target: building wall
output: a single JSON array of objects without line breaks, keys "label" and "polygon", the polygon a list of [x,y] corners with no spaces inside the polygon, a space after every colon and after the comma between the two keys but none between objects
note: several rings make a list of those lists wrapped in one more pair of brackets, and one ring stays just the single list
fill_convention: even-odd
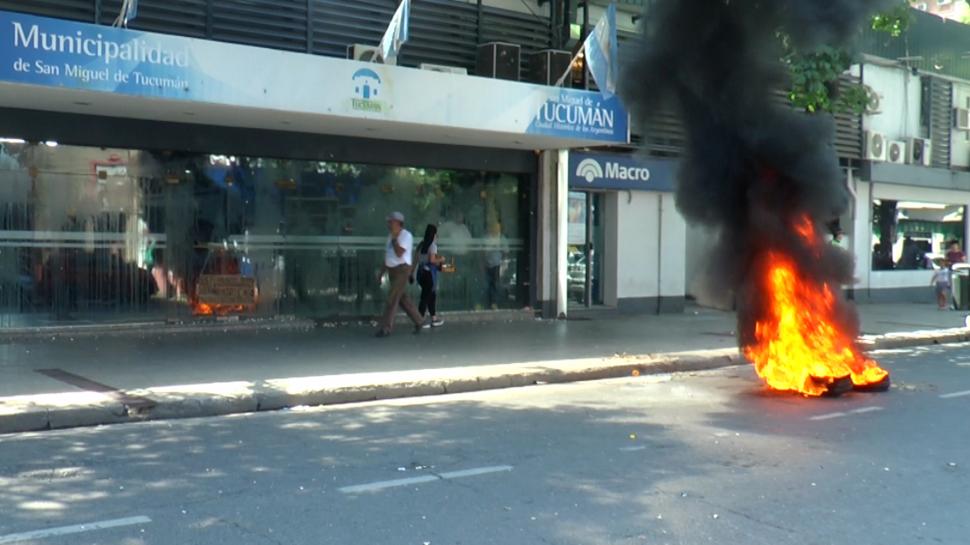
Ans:
[{"label": "building wall", "polygon": [[621,310],[659,311],[675,311],[682,308],[685,292],[686,238],[687,228],[686,223],[674,205],[673,194],[631,191],[613,193],[616,204],[616,268],[609,279],[615,282],[617,305]]},{"label": "building wall", "polygon": [[700,297],[700,287],[701,273],[703,269],[705,256],[710,254],[710,250],[716,242],[715,233],[705,227],[688,223],[686,227],[685,258],[685,289],[687,294],[696,298]]},{"label": "building wall", "polygon": [[904,141],[908,138],[921,136],[920,127],[921,83],[919,76],[913,76],[910,71],[900,68],[866,64],[863,69],[863,83],[872,87],[879,96],[879,113],[874,115],[865,115],[863,121],[864,129],[882,133],[890,140],[900,140]]},{"label": "building wall", "polygon": [[970,8],[965,0],[950,0],[946,2],[941,2],[937,0],[918,0],[912,3],[916,8],[950,20],[959,21],[964,21],[970,13]]}]

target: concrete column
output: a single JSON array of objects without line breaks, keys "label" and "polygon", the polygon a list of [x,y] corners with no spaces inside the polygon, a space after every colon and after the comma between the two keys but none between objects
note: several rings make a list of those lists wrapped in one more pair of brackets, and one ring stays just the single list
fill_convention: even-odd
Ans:
[{"label": "concrete column", "polygon": [[552,257],[552,239],[554,234],[551,228],[555,214],[555,201],[553,197],[555,184],[557,177],[556,163],[558,156],[557,152],[544,151],[539,154],[539,175],[536,200],[537,204],[536,239],[536,248],[537,254],[535,262],[536,268],[533,274],[537,286],[536,290],[539,309],[543,317],[555,316],[552,308],[554,279]]},{"label": "concrete column", "polygon": [[605,247],[601,252],[600,259],[605,259],[602,279],[604,304],[609,307],[617,307],[619,298],[618,289],[620,263],[618,242],[619,238],[619,202],[620,198],[627,200],[632,198],[629,191],[623,192],[612,191],[604,194],[605,212],[603,216],[605,223]]},{"label": "concrete column", "polygon": [[555,226],[556,232],[554,251],[554,257],[556,265],[556,275],[555,312],[558,317],[565,318],[567,314],[568,300],[568,281],[567,277],[568,267],[567,259],[568,253],[567,243],[568,239],[568,193],[569,189],[568,150],[559,150],[558,154],[557,177],[555,200],[557,213]]},{"label": "concrete column", "polygon": [[565,315],[567,303],[567,275],[568,205],[568,150],[554,150],[542,152],[540,162],[540,176],[538,194],[538,225],[537,242],[538,260],[536,278],[539,283],[537,291],[543,317],[554,318]]},{"label": "concrete column", "polygon": [[861,291],[868,290],[870,284],[872,253],[871,198],[871,183],[852,179],[850,182],[855,190],[855,210],[852,237],[852,250],[855,257],[856,265],[855,275],[857,280],[855,286],[857,300]]}]

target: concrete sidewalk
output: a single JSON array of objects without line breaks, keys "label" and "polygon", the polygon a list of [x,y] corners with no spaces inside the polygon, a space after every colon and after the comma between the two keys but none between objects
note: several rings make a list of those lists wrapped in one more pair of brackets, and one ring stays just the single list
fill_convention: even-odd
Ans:
[{"label": "concrete sidewalk", "polygon": [[[149,418],[189,417],[406,396],[447,393],[548,382],[595,379],[639,373],[700,369],[741,363],[735,345],[733,314],[692,307],[682,315],[642,316],[589,315],[581,319],[562,321],[510,319],[502,321],[461,321],[414,336],[405,324],[389,339],[374,339],[370,327],[325,324],[314,329],[297,323],[287,328],[237,328],[229,326],[176,334],[140,331],[69,334],[0,343],[0,433],[121,422]],[[963,312],[939,312],[931,305],[868,305],[860,308],[866,343],[875,348],[970,339]]]}]

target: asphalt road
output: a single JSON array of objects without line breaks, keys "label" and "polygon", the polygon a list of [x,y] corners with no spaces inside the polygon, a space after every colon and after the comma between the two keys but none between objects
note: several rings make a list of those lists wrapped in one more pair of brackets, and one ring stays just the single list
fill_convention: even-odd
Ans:
[{"label": "asphalt road", "polygon": [[747,366],[705,373],[645,377],[253,415],[136,424],[0,437],[0,543],[61,544],[635,544],[864,544],[970,543],[970,345],[912,349],[881,353],[880,360],[894,373],[895,389],[887,394],[850,395],[839,399],[808,399],[764,392]]}]

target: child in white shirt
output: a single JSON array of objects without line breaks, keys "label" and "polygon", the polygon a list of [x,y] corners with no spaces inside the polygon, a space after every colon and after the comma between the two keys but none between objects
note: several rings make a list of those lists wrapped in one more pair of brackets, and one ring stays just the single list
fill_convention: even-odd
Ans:
[{"label": "child in white shirt", "polygon": [[944,261],[941,268],[935,270],[932,279],[931,284],[935,286],[935,291],[939,310],[947,310],[949,307],[950,296],[952,285],[952,272],[949,261]]}]

